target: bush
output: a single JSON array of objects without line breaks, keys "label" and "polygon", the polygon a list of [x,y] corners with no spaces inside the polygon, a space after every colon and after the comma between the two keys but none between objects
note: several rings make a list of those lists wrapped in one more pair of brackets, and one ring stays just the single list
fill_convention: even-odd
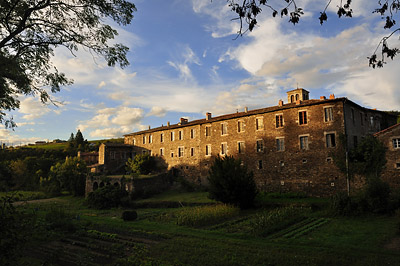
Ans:
[{"label": "bush", "polygon": [[252,172],[247,173],[247,167],[242,164],[240,159],[236,159],[232,156],[226,156],[222,158],[218,156],[211,167],[208,178],[209,184],[209,198],[229,204],[232,204],[241,208],[248,208],[254,206],[254,200],[258,192],[254,181]]},{"label": "bush", "polygon": [[358,206],[357,202],[347,195],[347,193],[343,192],[339,192],[331,198],[331,210],[334,215],[340,215],[347,216],[351,215],[356,214],[358,207]]},{"label": "bush", "polygon": [[124,211],[122,214],[122,219],[125,221],[133,221],[137,219],[137,212],[133,210],[134,211]]},{"label": "bush", "polygon": [[124,201],[124,199],[128,197],[128,193],[124,190],[122,190],[118,187],[113,186],[109,185],[96,190],[96,191],[89,193],[87,200],[88,205],[93,208],[100,209],[107,209],[115,207],[121,206]]},{"label": "bush", "polygon": [[239,209],[235,207],[228,205],[223,204],[223,205],[204,206],[198,207],[186,207],[180,211],[176,214],[177,218],[177,225],[196,226],[201,226],[214,224],[219,222],[222,220],[238,215]]},{"label": "bush", "polygon": [[389,203],[390,189],[389,185],[385,182],[378,178],[371,178],[368,183],[362,195],[361,201],[362,207],[365,211],[369,211],[375,213],[385,213],[389,211]]}]

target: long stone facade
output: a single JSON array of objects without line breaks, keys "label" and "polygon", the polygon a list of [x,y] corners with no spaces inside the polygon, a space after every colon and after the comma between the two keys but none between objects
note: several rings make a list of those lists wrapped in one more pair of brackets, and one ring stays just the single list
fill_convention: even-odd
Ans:
[{"label": "long stone facade", "polygon": [[361,138],[368,134],[373,134],[394,124],[397,118],[384,112],[365,108],[345,98],[336,98],[332,94],[327,100],[324,96],[319,99],[309,99],[309,92],[303,89],[297,89],[288,92],[288,103],[284,104],[281,99],[277,106],[253,110],[246,109],[242,112],[213,117],[211,113],[207,113],[204,119],[192,121],[182,118],[179,123],[128,134],[124,136],[125,145],[134,145],[134,153],[149,153],[164,160],[170,169],[197,184],[206,185],[209,168],[215,156],[232,155],[242,160],[254,174],[257,185],[263,191],[285,192],[290,191],[303,191],[310,195],[331,195],[341,191],[345,191],[347,186],[346,177],[334,166],[332,156],[338,149],[341,135],[348,137],[344,147],[353,148]]}]

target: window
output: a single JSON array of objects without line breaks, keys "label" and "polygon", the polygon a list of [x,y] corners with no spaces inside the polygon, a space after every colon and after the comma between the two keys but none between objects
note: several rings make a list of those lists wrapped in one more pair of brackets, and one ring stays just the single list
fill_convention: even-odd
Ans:
[{"label": "window", "polygon": [[392,140],[394,150],[395,149],[399,149],[400,147],[400,138],[395,138],[393,139]]},{"label": "window", "polygon": [[283,116],[281,113],[280,115],[276,115],[276,128],[284,127],[283,126]]},{"label": "window", "polygon": [[178,132],[178,136],[179,140],[182,140],[183,138],[183,131],[181,130]]},{"label": "window", "polygon": [[299,94],[297,94],[295,96],[297,102],[299,99]]},{"label": "window", "polygon": [[263,152],[263,140],[257,140],[256,143],[256,151],[259,152]]},{"label": "window", "polygon": [[161,143],[164,142],[164,135],[162,132],[160,135],[160,141]]},{"label": "window", "polygon": [[164,148],[160,148],[160,156],[164,156]]},{"label": "window", "polygon": [[336,146],[335,133],[328,133],[330,134],[326,134],[326,146],[327,148],[331,148]]},{"label": "window", "polygon": [[395,165],[396,169],[400,169],[400,162],[397,162]]},{"label": "window", "polygon": [[263,130],[264,128],[263,122],[263,118],[256,118],[256,130]]},{"label": "window", "polygon": [[262,160],[259,160],[258,163],[258,169],[263,169],[263,164]]},{"label": "window", "polygon": [[226,123],[222,123],[221,126],[221,135],[226,135],[227,133],[227,124]]},{"label": "window", "polygon": [[238,121],[238,131],[239,133],[244,131],[243,124],[244,124],[243,121]]},{"label": "window", "polygon": [[324,109],[324,121],[327,122],[333,121],[333,108],[331,107],[327,107],[325,108]]},{"label": "window", "polygon": [[357,136],[353,136],[353,145],[355,149],[358,145],[358,140]]},{"label": "window", "polygon": [[374,125],[374,118],[372,115],[370,118],[370,126],[373,127]]},{"label": "window", "polygon": [[110,157],[112,160],[115,159],[116,155],[115,157],[115,152],[110,152]]},{"label": "window", "polygon": [[146,142],[146,136],[143,135],[142,139],[142,143],[145,144]]},{"label": "window", "polygon": [[244,144],[246,143],[243,142],[238,142],[238,153],[240,154],[244,153],[244,148],[245,148]]},{"label": "window", "polygon": [[206,144],[205,150],[205,154],[206,156],[210,156],[211,154],[211,146],[209,143],[207,146]]},{"label": "window", "polygon": [[294,95],[291,95],[290,99],[292,100],[289,102],[293,103],[294,101]]},{"label": "window", "polygon": [[184,155],[184,147],[178,147],[178,157],[183,157]]},{"label": "window", "polygon": [[192,147],[190,152],[190,156],[192,156],[192,158],[195,154],[195,148]]},{"label": "window", "polygon": [[174,157],[174,153],[172,151],[170,155],[171,155],[171,159],[172,158]]},{"label": "window", "polygon": [[152,135],[149,135],[149,143],[152,143]]},{"label": "window", "polygon": [[205,128],[205,132],[206,136],[211,136],[211,126],[206,126]]},{"label": "window", "polygon": [[355,113],[353,107],[351,110],[351,118],[354,125],[355,123]]},{"label": "window", "polygon": [[191,129],[190,132],[190,138],[193,139],[194,139],[196,134],[194,133],[196,133],[195,129]]},{"label": "window", "polygon": [[284,151],[285,148],[284,143],[284,138],[277,138],[276,141],[276,145],[277,151]]},{"label": "window", "polygon": [[170,136],[171,141],[174,141],[175,137],[175,135],[173,131],[172,133],[171,131]]},{"label": "window", "polygon": [[302,111],[300,112],[299,113],[299,125],[307,124],[307,111]]},{"label": "window", "polygon": [[221,155],[226,155],[227,153],[227,143],[221,143]]},{"label": "window", "polygon": [[363,127],[364,123],[364,117],[363,119],[364,114],[362,113],[360,113],[360,122]]},{"label": "window", "polygon": [[309,149],[308,136],[301,136],[300,139],[300,149],[303,150],[307,150]]}]

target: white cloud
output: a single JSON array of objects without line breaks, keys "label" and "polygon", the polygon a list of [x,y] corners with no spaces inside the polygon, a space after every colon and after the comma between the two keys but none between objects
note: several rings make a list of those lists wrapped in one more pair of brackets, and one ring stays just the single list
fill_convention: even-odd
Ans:
[{"label": "white cloud", "polygon": [[13,132],[9,131],[11,130],[4,129],[0,129],[0,143],[4,143],[9,146],[26,145],[24,144],[33,143],[41,139],[34,137],[26,138],[28,137],[21,137]]},{"label": "white cloud", "polygon": [[153,106],[155,107],[152,107],[150,111],[147,115],[147,116],[151,116],[164,117],[166,114],[167,110],[163,108],[158,106]]},{"label": "white cloud", "polygon": [[167,63],[178,71],[181,78],[185,80],[192,80],[193,78],[192,73],[189,66],[191,64],[195,64],[199,65],[201,64],[199,59],[197,56],[189,46],[186,46],[183,50],[182,54],[180,55],[181,59],[180,59],[175,62],[171,61],[167,61]]},{"label": "white cloud", "polygon": [[33,97],[29,97],[22,100],[21,99],[20,105],[19,112],[23,114],[25,114],[21,117],[26,120],[34,120],[39,118],[50,112],[51,110],[48,106],[41,103],[39,99]]},{"label": "white cloud", "polygon": [[90,120],[81,121],[77,128],[83,131],[90,131],[89,134],[92,137],[121,137],[122,135],[133,131],[133,129],[141,127],[141,121],[144,116],[144,111],[139,108],[132,108],[121,106],[114,108],[104,108],[96,110],[95,114]]}]

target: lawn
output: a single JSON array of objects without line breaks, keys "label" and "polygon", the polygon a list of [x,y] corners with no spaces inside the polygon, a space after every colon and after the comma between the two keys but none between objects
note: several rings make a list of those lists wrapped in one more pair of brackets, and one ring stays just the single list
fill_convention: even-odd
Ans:
[{"label": "lawn", "polygon": [[[48,230],[24,251],[24,263],[31,265],[53,264],[122,265],[399,265],[400,257],[400,249],[389,249],[385,247],[392,239],[400,237],[399,233],[400,215],[387,216],[337,217],[330,216],[326,210],[311,208],[313,199],[308,207],[304,198],[298,199],[302,206],[288,207],[297,200],[274,199],[279,206],[271,206],[243,211],[213,205],[218,204],[207,198],[207,192],[190,192],[169,191],[140,202],[188,202],[199,205],[174,208],[137,208],[138,220],[131,222],[125,222],[120,218],[124,209],[120,208],[108,210],[95,210],[87,208],[82,198],[61,197],[59,201],[26,205],[27,211],[36,211],[39,221],[46,222],[45,215],[56,210],[61,210],[69,215],[69,221],[77,229],[73,232],[65,232]],[[259,235],[253,228],[261,220],[272,229],[265,235]],[[181,215],[195,219],[201,219],[201,223],[179,223]],[[287,223],[277,226],[283,218]]]}]

